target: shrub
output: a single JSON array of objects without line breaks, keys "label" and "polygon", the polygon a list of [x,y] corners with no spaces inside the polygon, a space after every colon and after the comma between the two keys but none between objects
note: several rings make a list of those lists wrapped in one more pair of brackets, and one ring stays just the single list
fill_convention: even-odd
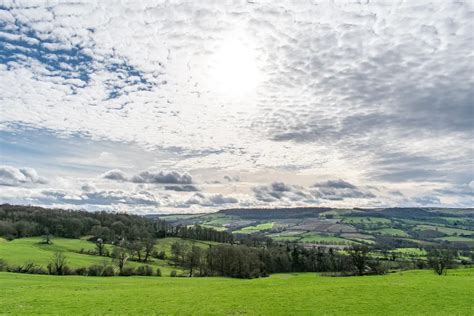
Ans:
[{"label": "shrub", "polygon": [[165,260],[166,258],[166,253],[163,251],[159,251],[161,252],[154,251],[153,256],[158,259]]},{"label": "shrub", "polygon": [[162,275],[161,269],[159,268],[157,268],[156,271],[156,276],[157,276],[161,277]]},{"label": "shrub", "polygon": [[75,271],[68,266],[64,266],[63,269],[63,275],[71,275],[75,274]]},{"label": "shrub", "polygon": [[379,260],[372,260],[367,263],[367,264],[369,267],[369,274],[373,274],[382,275],[387,273],[388,271],[388,266],[383,261]]},{"label": "shrub", "polygon": [[34,272],[39,270],[40,268],[33,263],[31,262],[27,262],[19,266],[8,267],[7,270],[8,272],[23,273],[34,273]]},{"label": "shrub", "polygon": [[101,276],[102,274],[102,266],[98,265],[93,265],[88,268],[88,276]]},{"label": "shrub", "polygon": [[8,266],[5,260],[1,259],[0,260],[0,272],[3,271],[7,271],[8,267]]},{"label": "shrub", "polygon": [[107,266],[103,269],[102,274],[102,276],[113,276],[115,275],[114,268],[111,266]]},{"label": "shrub", "polygon": [[170,272],[170,277],[176,277],[177,275],[177,271],[173,270]]},{"label": "shrub", "polygon": [[76,268],[74,272],[76,275],[80,275],[84,276],[88,274],[88,272],[87,268],[83,267],[78,267],[80,268]]},{"label": "shrub", "polygon": [[135,274],[135,269],[131,267],[124,267],[121,274],[119,275],[124,276],[130,276]]},{"label": "shrub", "polygon": [[142,265],[144,266],[141,266],[136,269],[136,273],[137,275],[148,276],[152,276],[153,274],[153,270],[150,266],[146,265]]}]

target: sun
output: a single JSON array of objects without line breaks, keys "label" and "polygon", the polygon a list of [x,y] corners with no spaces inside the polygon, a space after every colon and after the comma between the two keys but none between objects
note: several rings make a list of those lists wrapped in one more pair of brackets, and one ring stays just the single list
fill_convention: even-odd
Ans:
[{"label": "sun", "polygon": [[221,43],[216,50],[211,60],[211,66],[210,76],[211,88],[216,92],[233,97],[238,96],[244,96],[255,93],[261,77],[259,72],[255,50],[249,45],[237,39],[230,39]]}]

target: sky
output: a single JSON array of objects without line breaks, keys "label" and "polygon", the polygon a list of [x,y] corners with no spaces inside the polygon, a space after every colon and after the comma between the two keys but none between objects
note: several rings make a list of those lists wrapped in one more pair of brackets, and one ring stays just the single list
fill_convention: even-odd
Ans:
[{"label": "sky", "polygon": [[313,206],[346,207],[474,207],[474,108],[473,99],[474,6],[473,1],[204,1],[0,1],[0,202],[77,209],[144,213],[181,213],[212,212],[223,208]]}]

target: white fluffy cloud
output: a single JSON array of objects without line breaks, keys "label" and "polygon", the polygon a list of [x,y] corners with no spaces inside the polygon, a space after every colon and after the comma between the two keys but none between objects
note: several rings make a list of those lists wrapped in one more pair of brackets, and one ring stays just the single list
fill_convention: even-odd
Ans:
[{"label": "white fluffy cloud", "polygon": [[[286,1],[275,4],[263,2],[108,2],[69,1],[53,2],[5,2],[0,9],[0,56],[1,128],[16,132],[23,128],[47,130],[61,137],[79,136],[94,141],[109,141],[141,147],[160,159],[147,164],[165,166],[159,170],[147,170],[142,160],[137,171],[116,157],[104,156],[99,164],[115,163],[103,177],[124,184],[166,184],[168,193],[197,192],[196,179],[207,181],[206,172],[227,181],[221,192],[202,192],[207,189],[199,183],[200,193],[228,195],[230,186],[259,200],[287,203],[318,201],[377,200],[381,203],[393,200],[365,189],[368,185],[385,186],[388,190],[414,191],[410,199],[426,194],[452,196],[454,203],[440,197],[440,205],[458,205],[466,194],[460,187],[474,178],[471,141],[474,135],[472,57],[473,4],[469,2],[429,1],[356,2]],[[19,170],[1,171],[4,186],[41,183]],[[306,178],[331,179],[342,178],[361,185],[348,187],[321,182],[313,186]],[[243,170],[250,173],[247,181],[234,175]],[[82,158],[68,160],[76,166],[85,162]],[[165,171],[173,169],[188,171],[195,179],[185,172]],[[452,192],[438,191],[450,187]]]},{"label": "white fluffy cloud", "polygon": [[35,169],[29,168],[18,168],[11,166],[0,166],[0,185],[11,186],[18,186],[36,184],[44,184],[47,182],[44,178],[39,176]]}]

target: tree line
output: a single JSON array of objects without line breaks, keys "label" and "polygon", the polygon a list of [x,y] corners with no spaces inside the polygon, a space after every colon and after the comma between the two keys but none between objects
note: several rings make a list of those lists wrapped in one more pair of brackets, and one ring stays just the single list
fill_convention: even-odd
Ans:
[{"label": "tree line", "polygon": [[105,243],[116,243],[122,240],[133,241],[142,241],[152,239],[168,237],[178,237],[226,243],[230,243],[234,241],[232,234],[224,231],[217,231],[213,229],[199,226],[189,227],[179,225],[174,226],[163,220],[146,218],[141,216],[122,213],[98,212],[91,212],[72,210],[52,209],[30,206],[20,206],[5,204],[0,206],[0,236],[9,239],[35,236],[52,235],[57,237],[74,238],[85,236],[93,236],[93,240],[100,239]]}]

